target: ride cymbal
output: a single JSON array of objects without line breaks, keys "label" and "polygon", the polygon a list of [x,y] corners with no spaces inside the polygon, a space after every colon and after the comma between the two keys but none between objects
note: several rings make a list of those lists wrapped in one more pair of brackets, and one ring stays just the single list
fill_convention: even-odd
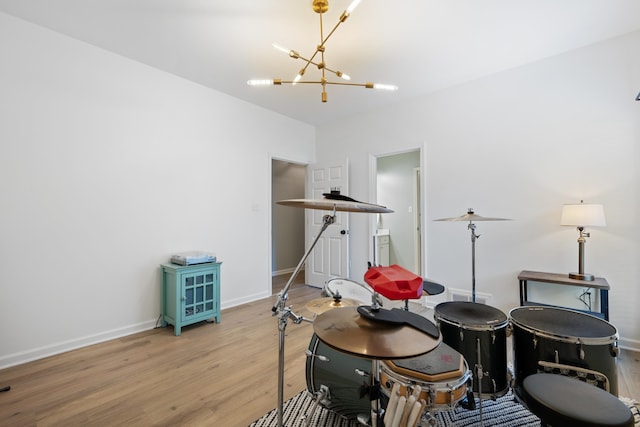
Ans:
[{"label": "ride cymbal", "polygon": [[469,209],[466,214],[458,217],[444,218],[433,220],[436,221],[443,221],[458,222],[456,221],[465,222],[488,221],[506,221],[511,220],[506,218],[489,217],[485,217],[478,215],[474,213],[473,209]]},{"label": "ride cymbal", "polygon": [[333,211],[334,209],[337,211],[358,212],[373,213],[392,213],[392,210],[380,205],[356,201],[333,199],[288,199],[276,202],[280,205],[311,209]]},{"label": "ride cymbal", "polygon": [[408,325],[400,325],[368,319],[359,314],[356,307],[344,307],[327,311],[317,316],[313,322],[314,331],[320,340],[337,350],[362,357],[374,359],[396,359],[417,356],[429,352],[438,346],[442,337],[434,338]]}]

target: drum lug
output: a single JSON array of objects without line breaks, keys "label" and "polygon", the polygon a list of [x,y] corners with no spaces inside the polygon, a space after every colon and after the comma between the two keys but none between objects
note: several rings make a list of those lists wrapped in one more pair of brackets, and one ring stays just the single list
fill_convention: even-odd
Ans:
[{"label": "drum lug", "polygon": [[577,352],[579,360],[584,360],[585,354],[582,344],[580,340],[578,340],[577,343]]},{"label": "drum lug", "polygon": [[355,369],[354,372],[358,375],[364,377],[369,377],[370,373],[360,369]]},{"label": "drum lug", "polygon": [[305,349],[305,355],[309,358],[315,358],[321,361],[325,362],[329,362],[330,360],[330,358],[329,357],[318,354],[314,354],[310,351],[312,350],[307,349],[306,351]]},{"label": "drum lug", "polygon": [[463,341],[464,339],[464,333],[462,329],[459,329],[459,333],[460,341]]},{"label": "drum lug", "polygon": [[495,345],[496,336],[495,331],[492,330],[491,336],[492,340],[492,345]]},{"label": "drum lug", "polygon": [[505,331],[506,337],[508,337],[512,336],[513,330],[512,325],[510,323],[506,326]]},{"label": "drum lug", "polygon": [[533,349],[536,349],[537,347],[537,337],[535,333],[533,335]]},{"label": "drum lug", "polygon": [[610,353],[612,357],[618,357],[620,351],[616,341],[614,344],[610,345]]}]

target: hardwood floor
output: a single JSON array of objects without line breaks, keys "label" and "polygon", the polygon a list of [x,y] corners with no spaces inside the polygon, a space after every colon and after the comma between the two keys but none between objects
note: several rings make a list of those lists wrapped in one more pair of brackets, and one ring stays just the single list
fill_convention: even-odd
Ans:
[{"label": "hardwood floor", "polygon": [[[202,323],[185,327],[179,337],[173,336],[173,327],[159,328],[6,369],[0,371],[0,386],[11,385],[11,390],[0,394],[0,426],[246,426],[277,405],[278,353],[277,319],[271,312],[275,296],[222,311],[221,324]],[[294,324],[290,321],[286,330],[284,400],[305,389],[305,353],[313,331],[311,323]],[[618,358],[620,395],[640,400],[640,354],[623,350]],[[297,284],[290,289],[288,303],[298,315],[313,316],[304,307],[307,302],[320,296],[320,289]],[[285,282],[274,279],[274,292]]]}]

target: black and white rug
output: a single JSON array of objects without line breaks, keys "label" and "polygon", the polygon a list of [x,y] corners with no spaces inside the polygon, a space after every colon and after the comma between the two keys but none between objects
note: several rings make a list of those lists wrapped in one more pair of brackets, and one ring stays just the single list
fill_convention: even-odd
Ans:
[{"label": "black and white rug", "polygon": [[[538,418],[513,399],[513,394],[510,392],[504,396],[495,400],[482,400],[482,424],[486,427],[493,426],[510,427],[541,426]],[[304,427],[304,415],[313,404],[313,397],[309,392],[303,391],[283,404],[283,424],[288,427]],[[478,409],[471,411],[458,406],[455,410],[447,411],[442,411],[435,414],[438,426],[447,427],[463,427],[480,425],[480,414]],[[317,408],[308,425],[322,427],[362,427],[356,421],[349,421],[334,413],[323,408]],[[250,427],[270,427],[278,425],[277,410],[273,410],[253,423]]]},{"label": "black and white rug", "polygon": [[[486,427],[535,427],[540,426],[540,420],[515,400],[511,391],[504,396],[495,400],[482,400],[482,425]],[[303,427],[305,423],[304,417],[313,404],[313,397],[306,389],[284,403],[283,408],[283,425],[287,427]],[[435,414],[438,427],[468,427],[480,425],[480,410],[466,410],[460,406],[450,411],[442,411]],[[333,412],[319,407],[314,412],[308,425],[315,427],[362,427],[355,421],[349,421]],[[274,427],[278,425],[278,411],[274,409],[253,423],[248,427]],[[623,402],[628,405],[635,416],[636,426],[640,426],[640,412],[638,408],[638,403],[629,399],[621,398]]]}]

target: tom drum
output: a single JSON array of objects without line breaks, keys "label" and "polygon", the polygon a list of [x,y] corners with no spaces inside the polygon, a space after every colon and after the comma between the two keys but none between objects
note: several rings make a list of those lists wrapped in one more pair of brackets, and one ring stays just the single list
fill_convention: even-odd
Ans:
[{"label": "tom drum", "polygon": [[[473,392],[477,397],[494,399],[508,393],[510,377],[508,372],[506,344],[508,320],[506,315],[498,309],[484,304],[470,302],[452,301],[438,304],[435,308],[434,318],[440,329],[442,336],[442,341],[461,353],[465,358],[473,377]],[[481,366],[482,375],[478,375]]]}]

